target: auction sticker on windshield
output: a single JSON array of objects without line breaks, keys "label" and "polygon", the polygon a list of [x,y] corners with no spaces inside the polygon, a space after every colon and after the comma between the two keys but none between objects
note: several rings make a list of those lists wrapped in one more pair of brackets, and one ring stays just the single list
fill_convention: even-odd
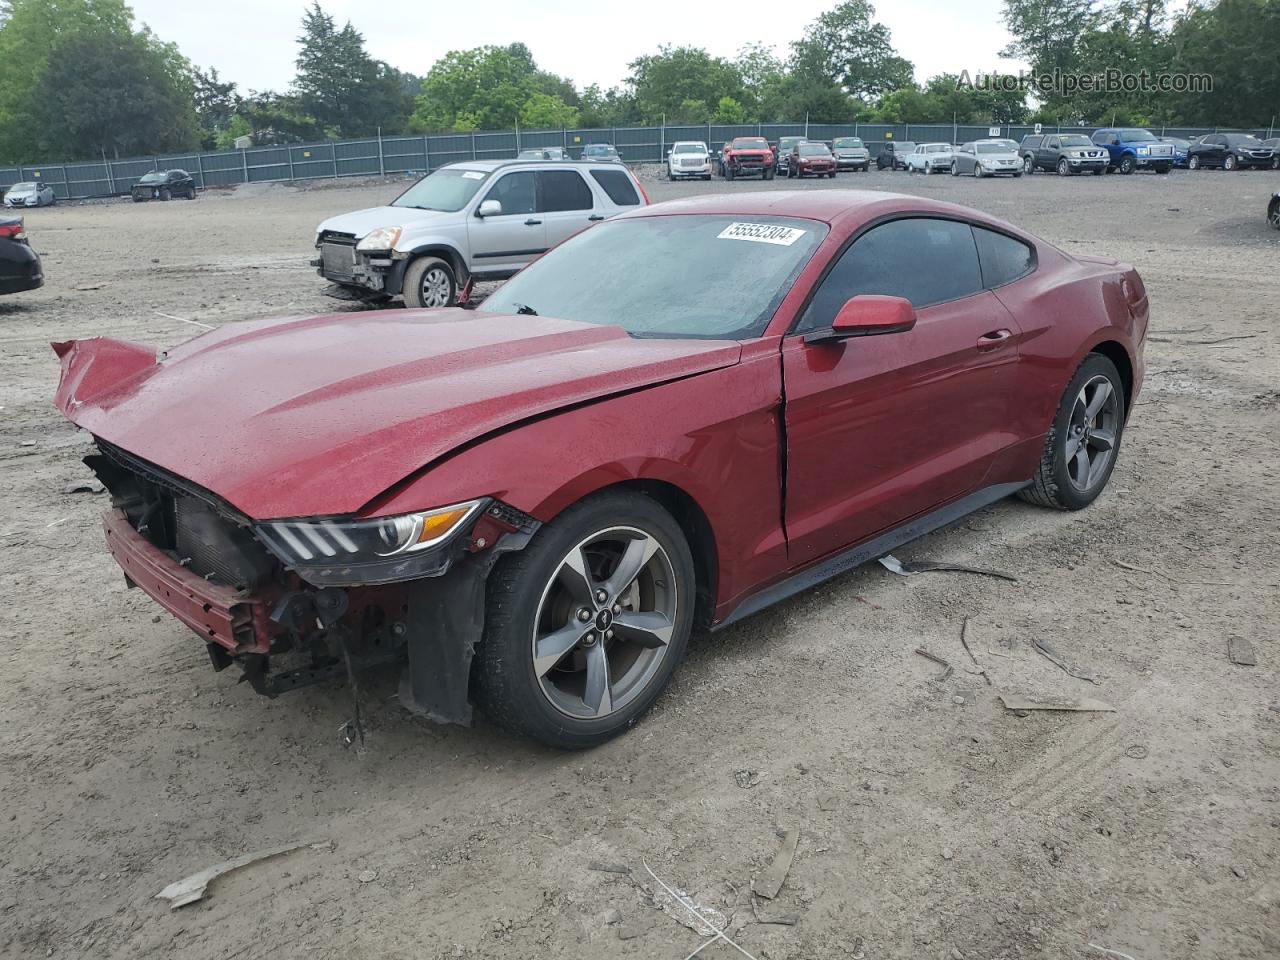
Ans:
[{"label": "auction sticker on windshield", "polygon": [[464,171],[462,174],[463,177],[469,179],[485,179],[486,174],[476,171]]},{"label": "auction sticker on windshield", "polygon": [[718,235],[717,239],[733,239],[787,246],[791,245],[807,232],[802,229],[778,225],[735,222],[730,224]]}]

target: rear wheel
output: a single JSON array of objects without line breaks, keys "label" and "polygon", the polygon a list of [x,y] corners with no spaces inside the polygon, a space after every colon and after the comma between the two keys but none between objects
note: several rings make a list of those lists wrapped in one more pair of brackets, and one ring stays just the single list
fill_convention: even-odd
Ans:
[{"label": "rear wheel", "polygon": [[675,519],[653,500],[638,494],[613,491],[584,500],[541,529],[527,548],[502,560],[489,578],[485,634],[476,656],[475,677],[478,706],[503,728],[564,749],[589,747],[607,741],[633,725],[665,688],[684,654],[692,627],[695,580],[691,551]]},{"label": "rear wheel", "polygon": [[413,261],[406,270],[403,283],[403,294],[405,305],[411,308],[431,308],[451,306],[456,302],[457,284],[453,270],[445,261],[437,257],[423,256]]},{"label": "rear wheel", "polygon": [[1079,510],[1093,502],[1108,482],[1118,454],[1124,425],[1126,398],[1118,371],[1110,359],[1100,354],[1089,354],[1077,370],[1063,396],[1046,438],[1044,450],[1032,484],[1019,493],[1024,499],[1040,505],[1068,510]]}]

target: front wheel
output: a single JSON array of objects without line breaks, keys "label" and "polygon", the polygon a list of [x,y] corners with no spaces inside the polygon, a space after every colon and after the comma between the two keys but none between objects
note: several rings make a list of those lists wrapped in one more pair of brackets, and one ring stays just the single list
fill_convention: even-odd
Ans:
[{"label": "front wheel", "polygon": [[1197,155],[1192,155],[1188,160],[1188,169],[1192,171],[1199,170],[1201,167],[1201,158]]},{"label": "front wheel", "polygon": [[167,201],[171,200],[171,191],[167,188],[161,188],[158,195],[159,201]]},{"label": "front wheel", "polygon": [[667,511],[647,496],[627,492],[607,492],[578,503],[541,529],[526,549],[502,560],[488,580],[485,635],[477,651],[474,673],[478,706],[503,728],[563,749],[587,748],[604,742],[632,726],[660,695],[684,655],[692,625],[695,582],[692,554],[679,526]]},{"label": "front wheel", "polygon": [[1129,175],[1133,173],[1135,169],[1135,161],[1133,157],[1125,155],[1121,160],[1119,167],[1119,172],[1123,175]]},{"label": "front wheel", "polygon": [[1028,174],[1034,174],[1036,170],[1034,159],[1030,156],[1025,156],[1023,162],[1024,172]]},{"label": "front wheel", "polygon": [[1068,510],[1082,509],[1094,501],[1104,488],[1114,468],[1124,426],[1126,398],[1119,373],[1110,358],[1090,353],[1077,370],[1063,396],[1047,435],[1044,450],[1032,484],[1019,493],[1022,498],[1039,505]]},{"label": "front wheel", "polygon": [[1059,176],[1070,176],[1070,169],[1068,161],[1064,158],[1059,160],[1057,167],[1057,172]]},{"label": "front wheel", "polygon": [[1280,230],[1280,197],[1271,201],[1268,211],[1268,222],[1275,230]]},{"label": "front wheel", "polygon": [[434,308],[451,306],[456,302],[457,284],[453,270],[443,259],[423,255],[413,261],[406,270],[403,283],[403,295],[406,308]]},{"label": "front wheel", "polygon": [[1237,169],[1239,165],[1236,157],[1232,154],[1228,154],[1223,161],[1223,168],[1227,171],[1233,171]]}]

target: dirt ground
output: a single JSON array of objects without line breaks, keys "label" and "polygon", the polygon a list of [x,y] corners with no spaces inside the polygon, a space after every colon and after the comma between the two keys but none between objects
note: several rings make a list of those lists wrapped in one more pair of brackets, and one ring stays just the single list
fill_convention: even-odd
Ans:
[{"label": "dirt ground", "polygon": [[[1070,250],[1129,259],[1143,272],[1154,306],[1148,377],[1109,490],[1090,510],[1064,515],[1008,500],[898,552],[903,559],[944,559],[1015,572],[1017,583],[947,572],[903,578],[869,565],[693,645],[691,655],[654,711],[627,735],[590,753],[559,754],[479,726],[447,729],[408,716],[394,699],[394,673],[365,684],[366,748],[344,747],[338,729],[352,714],[346,686],[330,684],[269,701],[210,668],[202,644],[125,582],[101,543],[102,496],[63,493],[87,446],[50,406],[58,368],[47,341],[102,334],[172,345],[210,324],[334,309],[308,263],[315,224],[325,216],[389,200],[400,185],[260,186],[168,204],[98,203],[29,211],[28,227],[50,278],[44,290],[0,300],[0,685],[0,955],[129,958],[685,958],[705,942],[650,873],[728,918],[728,935],[756,960],[924,958],[1275,958],[1280,956],[1280,356],[1280,234],[1264,226],[1264,204],[1280,173],[1150,175],[981,181],[870,172],[802,186],[894,189],[958,201],[1001,215]],[[204,901],[173,911],[154,895],[169,882],[249,850],[329,840],[216,879]],[[1014,713],[1002,707],[996,691],[1102,698],[1115,713]],[[751,887],[794,828],[800,843],[777,901],[753,903]],[[650,184],[655,200],[753,184]],[[1045,639],[1098,684],[1070,676],[1031,646]],[[1231,637],[1253,644],[1257,666],[1229,662]],[[720,941],[699,957],[742,956]],[[952,664],[952,674],[914,652],[922,647]]]}]

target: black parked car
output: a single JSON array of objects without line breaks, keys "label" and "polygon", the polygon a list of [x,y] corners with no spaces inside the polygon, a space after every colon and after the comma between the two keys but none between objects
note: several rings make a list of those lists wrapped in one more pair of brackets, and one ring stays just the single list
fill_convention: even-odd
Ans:
[{"label": "black parked car", "polygon": [[166,201],[176,197],[183,197],[193,201],[196,197],[196,186],[194,178],[184,170],[173,169],[165,171],[158,171],[146,174],[131,189],[131,197],[136,203],[154,199]]},{"label": "black parked car", "polygon": [[899,142],[895,141],[888,141],[882,144],[876,159],[877,170],[883,170],[887,167],[893,170],[908,170],[907,158],[915,149],[916,143],[908,141]]},{"label": "black parked car", "polygon": [[1203,137],[1200,142],[1192,145],[1188,151],[1188,167],[1192,170],[1208,167],[1218,167],[1230,171],[1243,168],[1272,168],[1275,152],[1254,136],[1246,134],[1229,133],[1225,134],[1211,134]]},{"label": "black parked car", "polygon": [[43,285],[44,277],[39,256],[31,248],[25,233],[23,217],[0,215],[0,294],[8,294],[35,289]]},{"label": "black parked car", "polygon": [[1272,169],[1280,169],[1280,136],[1263,141],[1263,146],[1273,151]]}]

